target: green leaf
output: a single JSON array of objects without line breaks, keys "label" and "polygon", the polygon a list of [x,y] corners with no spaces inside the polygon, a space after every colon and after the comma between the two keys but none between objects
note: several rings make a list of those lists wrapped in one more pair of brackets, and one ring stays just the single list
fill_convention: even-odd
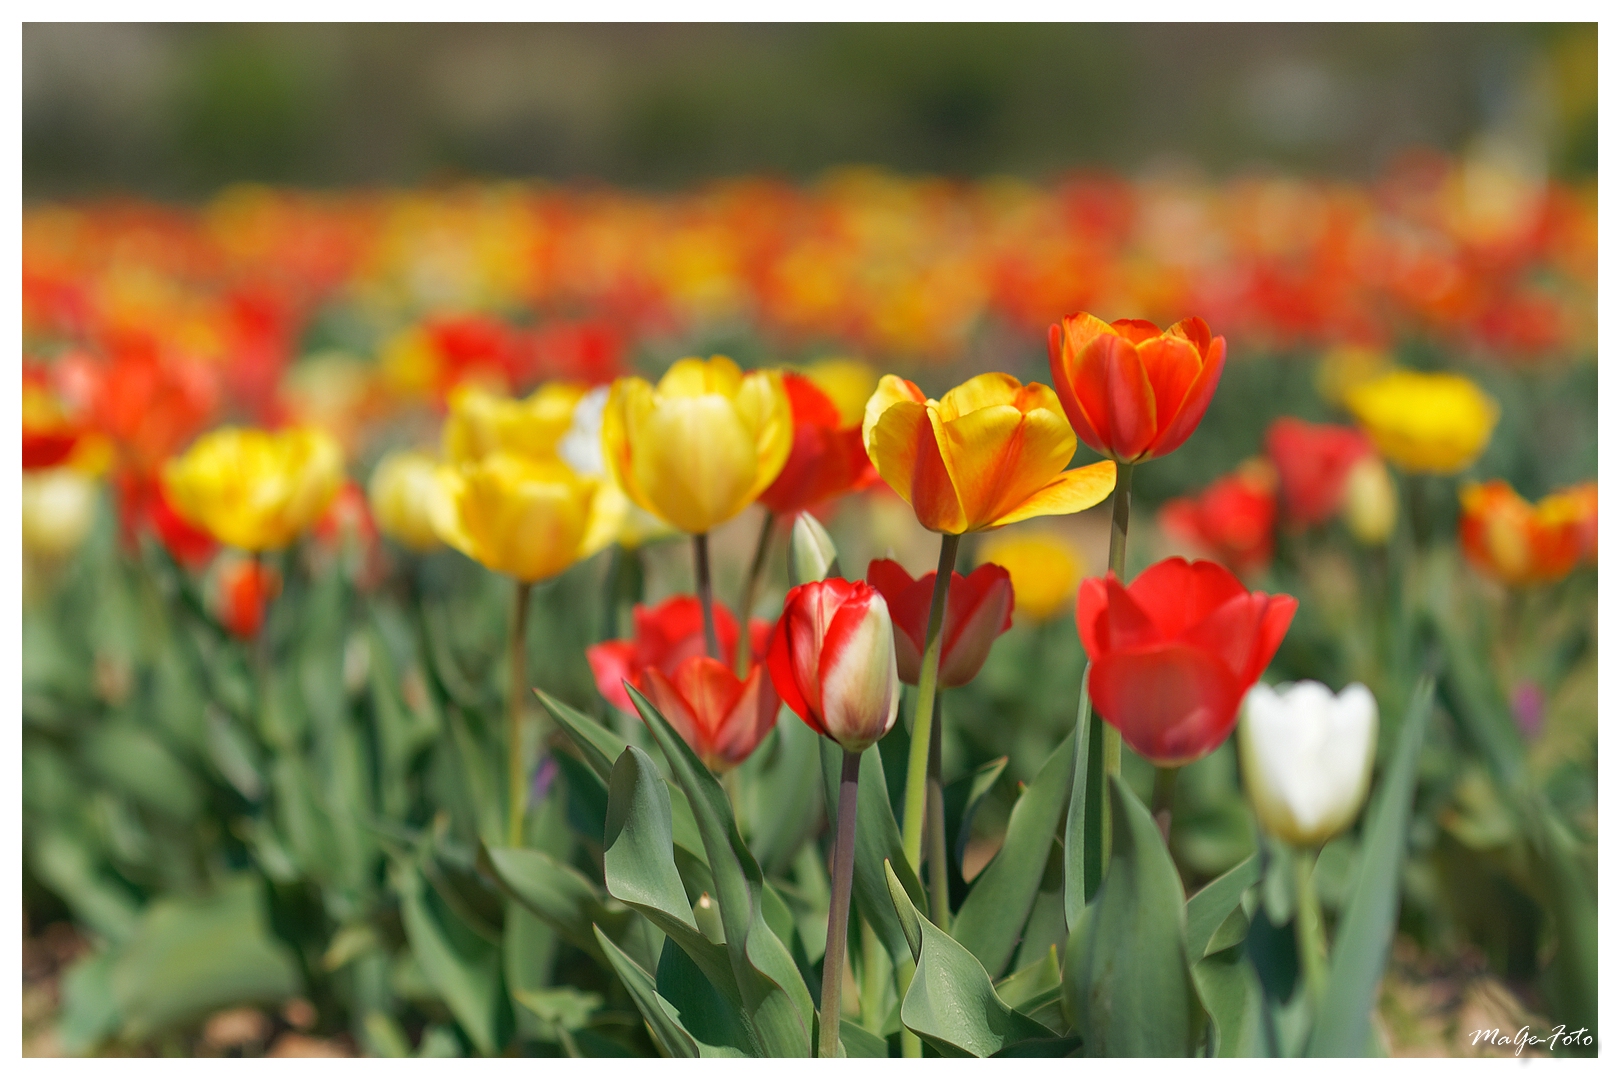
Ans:
[{"label": "green leaf", "polygon": [[1061,988],[1061,970],[1056,950],[1052,948],[1037,961],[1009,975],[995,984],[996,991],[1001,998],[1014,1008],[1023,1008],[1028,1002],[1040,1000],[1053,991]]},{"label": "green leaf", "polygon": [[247,1003],[278,1003],[302,990],[296,966],[284,947],[270,936],[260,881],[255,875],[243,874],[230,879],[213,895],[204,899],[160,898],[147,907],[132,937],[117,949],[108,977],[126,1038],[138,1041],[194,1021],[220,1008]]},{"label": "green leaf", "polygon": [[[896,966],[912,963],[914,953],[888,891],[885,862],[891,862],[913,904],[925,904],[923,890],[904,855],[900,831],[892,811],[880,750],[875,746],[862,753],[858,780],[856,846],[852,895],[857,912],[873,927]],[[826,802],[831,807],[837,806],[837,788],[842,766],[842,750],[831,740],[819,738]]]},{"label": "green leaf", "polygon": [[1089,697],[1089,661],[1082,678],[1073,751],[1072,790],[1065,823],[1064,842],[1064,899],[1065,921],[1071,932],[1081,919],[1085,908],[1094,898],[1102,880],[1103,812],[1105,789],[1103,780],[1102,723],[1093,713]]},{"label": "green leaf", "polygon": [[633,687],[629,694],[665,756],[676,779],[690,801],[713,877],[732,966],[745,1010],[761,1048],[769,1056],[808,1056],[815,1006],[789,950],[767,924],[762,913],[763,873],[738,833],[728,802],[718,782],[661,714]]},{"label": "green leaf", "polygon": [[732,1048],[700,1044],[680,1023],[677,1010],[659,994],[651,977],[598,930],[599,947],[631,996],[653,1035],[667,1056],[684,1058],[744,1056]]},{"label": "green leaf", "polygon": [[1047,859],[1069,807],[1074,767],[1074,738],[1072,734],[1051,752],[1035,779],[1015,804],[1001,849],[975,881],[952,925],[953,936],[993,975],[1001,973],[1013,957],[1045,873]]},{"label": "green leaf", "polygon": [[48,826],[31,835],[25,848],[30,868],[42,882],[66,901],[75,917],[97,933],[115,942],[124,940],[134,932],[140,908],[125,886],[100,867],[81,837],[70,829]]},{"label": "green leaf", "polygon": [[447,908],[414,867],[397,866],[394,883],[401,901],[401,914],[407,939],[424,975],[443,1000],[477,1050],[487,1057],[499,1052],[512,1021],[503,979],[501,950],[469,929]]},{"label": "green leaf", "polygon": [[203,798],[197,782],[169,749],[150,734],[131,722],[114,722],[99,729],[84,746],[87,764],[114,788],[127,793],[144,806],[175,820],[188,821],[202,810]]},{"label": "green leaf", "polygon": [[666,938],[656,971],[656,986],[659,993],[672,1008],[684,1027],[698,1042],[717,1047],[725,1047],[745,1056],[756,1056],[757,1049],[737,1004],[720,993],[684,950],[677,946],[673,939]]},{"label": "green leaf", "polygon": [[1079,1056],[1085,1042],[1080,1036],[1048,1036],[1050,1037],[1030,1039],[1009,1045],[991,1056],[995,1058],[1041,1058],[1074,1057]]},{"label": "green leaf", "polygon": [[791,864],[794,856],[819,821],[821,797],[817,780],[820,738],[811,728],[794,718],[777,723],[770,757],[758,752],[738,768],[744,772],[745,789],[759,793],[749,804],[745,818],[749,822],[752,851],[767,874],[782,874]]},{"label": "green leaf", "polygon": [[1424,676],[1415,689],[1390,766],[1381,781],[1363,836],[1362,857],[1351,897],[1340,920],[1333,949],[1323,1007],[1314,1024],[1306,1050],[1308,1056],[1349,1057],[1365,1054],[1371,1027],[1371,1013],[1392,940],[1399,901],[1399,877],[1406,851],[1407,829],[1417,774],[1417,765],[1434,697],[1434,681]]},{"label": "green leaf", "polygon": [[742,1000],[726,949],[706,939],[696,924],[687,890],[676,867],[670,819],[669,790],[647,753],[628,745],[611,773],[603,872],[609,894],[640,912],[667,935],[676,941],[723,993],[740,1004]]},{"label": "green leaf", "polygon": [[981,963],[965,948],[920,915],[889,864],[885,866],[890,896],[910,940],[914,934],[916,970],[901,1006],[901,1022],[945,1056],[987,1057],[1028,1039],[1050,1039],[1056,1033],[1007,1005],[997,994]]},{"label": "green leaf", "polygon": [[1182,884],[1151,814],[1116,775],[1109,777],[1112,837],[1111,863],[1099,891],[1071,933],[1065,967],[1065,1002],[1090,1056],[1187,1056],[1192,1049],[1199,1009],[1188,970]]},{"label": "green leaf", "polygon": [[62,1053],[71,1057],[87,1054],[117,1032],[121,1023],[117,1000],[112,987],[111,976],[115,951],[100,951],[91,953],[74,962],[66,971],[61,982],[61,1007],[57,1033]]},{"label": "green leaf", "polygon": [[1215,1057],[1250,1057],[1262,1054],[1261,1029],[1264,994],[1257,974],[1241,943],[1206,955],[1193,966],[1192,973],[1201,1000],[1212,1021]]},{"label": "green leaf", "polygon": [[848,1018],[841,1018],[839,1028],[840,1042],[844,1058],[889,1058],[889,1045],[886,1039],[867,1030]]},{"label": "green leaf", "polygon": [[[1247,920],[1241,917],[1241,901],[1246,890],[1260,881],[1261,860],[1256,853],[1208,884],[1186,902],[1188,955],[1192,957],[1201,958],[1240,942],[1247,933]],[[1239,921],[1230,927],[1235,913]]]},{"label": "green leaf", "polygon": [[584,875],[536,849],[481,848],[481,863],[505,891],[528,910],[548,923],[573,945],[601,960],[593,925],[600,925],[613,937],[620,937],[631,916],[624,909],[610,910],[598,890]]},{"label": "green leaf", "polygon": [[943,792],[947,821],[954,821],[954,831],[951,835],[956,861],[960,866],[971,831],[971,824],[978,808],[1003,774],[1009,759],[1003,756],[985,763],[970,774],[948,785]]}]

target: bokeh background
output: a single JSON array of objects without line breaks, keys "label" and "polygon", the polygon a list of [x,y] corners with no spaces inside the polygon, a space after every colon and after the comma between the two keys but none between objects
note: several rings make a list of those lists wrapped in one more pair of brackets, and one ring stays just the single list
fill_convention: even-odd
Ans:
[{"label": "bokeh background", "polygon": [[116,191],[186,199],[241,180],[308,185],[411,185],[459,178],[519,176],[671,187],[714,176],[763,171],[805,180],[834,164],[869,163],[912,172],[1045,179],[1080,165],[1139,171],[1192,167],[1220,175],[1256,166],[1367,179],[1413,145],[1462,154],[1483,138],[1509,143],[1529,167],[1563,179],[1590,179],[1597,169],[1597,38],[1595,26],[1463,25],[961,25],[191,26],[35,24],[23,27],[23,180],[27,199]]}]

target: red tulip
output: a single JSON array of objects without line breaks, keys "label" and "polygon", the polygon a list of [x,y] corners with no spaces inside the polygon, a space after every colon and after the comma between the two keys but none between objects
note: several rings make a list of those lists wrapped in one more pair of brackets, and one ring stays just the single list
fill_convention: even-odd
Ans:
[{"label": "red tulip", "polygon": [[1302,527],[1321,524],[1333,516],[1342,505],[1348,476],[1356,463],[1375,451],[1367,437],[1357,429],[1347,426],[1309,423],[1294,417],[1281,417],[1271,424],[1265,435],[1266,452],[1274,465],[1280,482],[1282,510],[1289,524]]},{"label": "red tulip", "polygon": [[1111,572],[1106,579],[1089,579],[1082,584],[1077,604],[1078,631],[1091,663],[1090,696],[1098,712],[1135,752],[1160,766],[1179,766],[1197,759],[1216,749],[1233,730],[1243,696],[1265,670],[1286,633],[1298,604],[1292,596],[1248,592],[1231,573],[1214,563],[1171,558],[1149,567],[1126,589]]},{"label": "red tulip", "polygon": [[[721,772],[745,760],[773,728],[780,701],[761,660],[770,624],[755,618],[750,624],[753,661],[742,679],[727,665],[706,655],[701,603],[693,596],[674,596],[652,609],[637,604],[633,614],[635,637],[631,640],[606,641],[585,650],[600,692],[611,703],[627,712],[635,709],[623,684],[627,681],[644,693],[712,771]],[[722,655],[731,656],[739,633],[734,617],[718,602],[713,608]]]},{"label": "red tulip", "polygon": [[1264,461],[1254,460],[1216,481],[1198,495],[1168,500],[1159,513],[1160,527],[1178,539],[1204,549],[1233,570],[1242,574],[1265,567],[1272,557],[1277,510],[1275,474]]},{"label": "red tulip", "polygon": [[[986,562],[966,576],[953,571],[943,624],[939,682],[942,687],[962,686],[973,679],[984,664],[994,640],[1011,627],[1014,597],[1010,575],[1003,567]],[[896,629],[895,644],[900,679],[911,686],[918,683],[936,574],[933,570],[915,580],[895,561],[880,558],[869,565],[868,581],[885,597]]]},{"label": "red tulip", "polygon": [[[634,638],[627,640],[611,640],[587,647],[586,654],[600,692],[609,703],[626,712],[636,711],[623,685],[626,680],[644,693],[651,693],[644,673],[653,668],[672,678],[678,666],[687,659],[705,654],[702,608],[696,596],[677,595],[652,608],[637,604],[633,611]],[[735,654],[738,632],[736,620],[723,604],[714,602],[714,616],[722,657]],[[762,657],[768,641],[770,623],[754,618],[750,622],[751,653],[756,660]]]},{"label": "red tulip", "polygon": [[790,515],[876,482],[878,477],[864,447],[861,424],[844,426],[835,402],[808,378],[788,371],[782,376],[793,416],[793,445],[786,463],[775,481],[759,497],[758,501],[779,515]]},{"label": "red tulip", "polygon": [[1128,464],[1166,455],[1181,445],[1193,432],[1204,415],[1223,370],[1226,346],[1224,337],[1211,338],[1208,325],[1200,318],[1188,318],[1163,331],[1145,320],[1119,320],[1109,324],[1085,312],[1067,316],[1049,329],[1049,361],[1055,390],[1078,438],[1095,451]]},{"label": "red tulip", "polygon": [[884,596],[865,582],[833,578],[803,583],[788,592],[782,616],[773,633],[767,659],[772,679],[785,704],[812,728],[835,741],[849,753],[859,754],[889,731],[897,715],[900,693],[896,667],[893,628]]},{"label": "red tulip", "polygon": [[279,594],[281,582],[277,571],[254,560],[234,559],[220,570],[216,608],[219,621],[235,636],[246,641],[255,638],[261,630],[269,604]]}]

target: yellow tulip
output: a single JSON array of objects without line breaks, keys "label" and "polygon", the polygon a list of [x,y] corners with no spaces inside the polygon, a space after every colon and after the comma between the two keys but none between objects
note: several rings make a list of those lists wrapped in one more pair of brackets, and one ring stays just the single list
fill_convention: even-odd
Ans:
[{"label": "yellow tulip", "polygon": [[588,389],[582,385],[566,383],[546,383],[527,398],[520,400],[497,394],[478,384],[465,384],[449,394],[449,413],[442,434],[445,457],[452,462],[471,461],[499,451],[537,458],[554,457],[559,442],[570,429],[576,408]]},{"label": "yellow tulip", "polygon": [[434,530],[443,541],[490,569],[528,583],[554,576],[611,543],[618,528],[618,505],[598,480],[580,476],[558,459],[542,460],[499,451],[476,461],[437,467],[438,487],[430,506]]},{"label": "yellow tulip", "polygon": [[438,462],[430,455],[417,451],[396,451],[385,456],[373,471],[368,490],[369,501],[379,529],[408,548],[421,552],[437,547],[442,542],[433,527],[431,509],[438,490]]},{"label": "yellow tulip", "polygon": [[969,380],[934,401],[913,384],[894,375],[885,375],[866,407],[863,436],[867,452],[883,479],[912,506],[921,524],[932,531],[950,534],[981,531],[1039,516],[1070,514],[1098,504],[1114,490],[1116,467],[1111,460],[1066,470],[1078,443],[1054,391],[1041,383],[1023,384],[1010,374],[986,373]]},{"label": "yellow tulip", "polygon": [[878,372],[859,360],[835,357],[818,360],[804,367],[803,374],[808,378],[831,399],[837,408],[843,426],[852,427],[861,423],[864,417],[865,407],[878,382]]},{"label": "yellow tulip", "polygon": [[1074,543],[1060,534],[1049,530],[1040,530],[998,535],[984,544],[979,553],[978,562],[998,565],[1007,570],[1012,582],[1015,612],[1038,622],[1047,620],[1072,606],[1084,573],[1084,559]]},{"label": "yellow tulip", "polygon": [[778,476],[793,444],[793,424],[790,404],[778,371],[754,371],[744,374],[731,359],[718,355],[707,360],[684,358],[671,366],[656,387],[637,377],[620,378],[612,388],[603,420],[602,447],[609,472],[630,501],[685,532],[702,535],[735,516],[755,500]]},{"label": "yellow tulip", "polygon": [[296,427],[270,432],[256,429],[222,428],[200,437],[183,455],[166,463],[163,476],[166,492],[180,514],[211,532],[220,542],[252,552],[284,547],[318,520],[343,483],[343,455],[337,440],[318,428]]},{"label": "yellow tulip", "polygon": [[1385,458],[1410,472],[1448,475],[1460,472],[1475,462],[1487,445],[1500,413],[1498,403],[1467,378],[1456,374],[1395,371],[1348,389],[1345,400],[1348,408],[1371,437]]}]

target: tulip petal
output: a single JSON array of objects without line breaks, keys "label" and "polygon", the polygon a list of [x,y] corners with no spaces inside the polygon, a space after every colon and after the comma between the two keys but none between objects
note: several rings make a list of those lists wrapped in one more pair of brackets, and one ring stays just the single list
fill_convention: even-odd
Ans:
[{"label": "tulip petal", "polygon": [[885,735],[897,717],[899,693],[897,671],[891,642],[893,636],[889,612],[880,594],[868,593],[870,603],[844,603],[835,610],[825,632],[817,673],[821,689],[821,714],[826,732],[847,751],[859,753]]},{"label": "tulip petal", "polygon": [[1179,637],[1209,613],[1233,597],[1248,594],[1241,582],[1224,567],[1205,560],[1190,561],[1177,557],[1160,561],[1146,570],[1130,585],[1130,594],[1144,610],[1151,612],[1161,635],[1167,639]]},{"label": "tulip petal", "polygon": [[1151,442],[1155,433],[1156,411],[1153,390],[1134,344],[1119,336],[1110,334],[1094,339],[1079,358],[1073,390],[1111,456],[1124,461],[1134,461]]},{"label": "tulip petal", "polygon": [[705,743],[700,728],[692,709],[668,677],[656,669],[649,669],[644,677],[647,686],[646,695],[658,710],[695,752],[702,753],[697,749]]},{"label": "tulip petal", "polygon": [[1176,415],[1190,388],[1197,379],[1203,368],[1201,356],[1190,342],[1178,337],[1161,336],[1137,345],[1138,354],[1149,382],[1153,388],[1156,408],[1156,427],[1165,425]]},{"label": "tulip petal", "polygon": [[1251,684],[1262,675],[1275,655],[1290,626],[1298,606],[1298,600],[1289,594],[1267,596],[1267,606],[1261,619],[1259,632],[1246,676],[1246,681]]},{"label": "tulip petal", "polygon": [[1004,405],[1019,406],[1024,384],[1014,376],[1000,372],[987,372],[973,377],[950,390],[939,401],[937,411],[942,421],[949,423],[979,410]]},{"label": "tulip petal", "polygon": [[1148,647],[1160,643],[1169,637],[1155,620],[1156,611],[1140,602],[1134,588],[1128,591],[1111,572],[1104,582],[1106,606],[1095,630],[1098,643],[1103,651]]},{"label": "tulip petal", "polygon": [[1192,433],[1201,421],[1216,390],[1224,365],[1226,346],[1224,336],[1214,339],[1204,357],[1203,366],[1179,403],[1165,402],[1160,410],[1162,428],[1144,454],[1149,458],[1163,456],[1178,448]]},{"label": "tulip petal", "polygon": [[971,681],[981,669],[996,638],[1011,627],[1014,598],[1010,575],[1004,567],[986,562],[970,574],[953,581],[948,600],[941,648],[940,685],[947,687],[961,686]]},{"label": "tulip petal", "polygon": [[731,398],[737,394],[745,378],[737,364],[727,357],[716,355],[707,360],[696,357],[683,358],[672,364],[659,381],[657,391],[659,395],[669,397],[698,397],[712,394]]},{"label": "tulip petal", "polygon": [[1031,494],[1021,503],[992,522],[993,528],[1041,516],[1057,516],[1075,513],[1096,506],[1113,492],[1116,482],[1116,465],[1111,459],[1063,472],[1044,487]]},{"label": "tulip petal", "polygon": [[945,463],[959,498],[970,529],[984,528],[1021,508],[1025,502],[1055,479],[1073,457],[1076,442],[1073,430],[1059,411],[1040,407],[1024,413],[1015,405],[991,405],[935,426]]},{"label": "tulip petal", "polygon": [[960,533],[967,528],[965,515],[940,451],[930,410],[924,404],[902,401],[891,406],[869,431],[868,452],[881,477],[911,505],[923,527],[939,532]]},{"label": "tulip petal", "polygon": [[916,685],[920,673],[922,652],[925,644],[927,622],[931,605],[934,573],[929,573],[921,580],[914,580],[897,561],[879,558],[870,562],[866,580],[885,598],[895,630],[895,645],[897,665],[901,680],[909,685]]},{"label": "tulip petal", "polygon": [[599,692],[611,705],[628,713],[634,713],[633,705],[622,683],[633,678],[635,673],[632,667],[636,643],[630,641],[612,640],[589,646],[584,650]]},{"label": "tulip petal", "polygon": [[763,666],[757,664],[750,667],[747,677],[741,681],[739,692],[729,711],[720,720],[712,735],[713,754],[725,768],[737,764],[751,754],[774,725],[780,701]]},{"label": "tulip petal", "polygon": [[878,422],[890,407],[901,402],[908,402],[919,405],[927,404],[927,397],[914,383],[894,375],[885,375],[879,382],[878,386],[866,403],[862,426],[862,439],[870,455],[872,448],[872,433]]},{"label": "tulip petal", "polygon": [[758,467],[755,440],[729,398],[714,394],[666,399],[648,413],[635,437],[640,445],[633,458],[634,487],[649,496],[649,509],[685,532],[702,533],[736,515],[752,498]]},{"label": "tulip petal", "polygon": [[766,652],[766,664],[773,685],[782,702],[797,716],[820,734],[826,734],[800,689],[791,633],[788,629],[786,614],[788,606],[795,600],[794,591],[790,591],[784,603],[784,619],[776,625]]},{"label": "tulip petal", "polygon": [[[1076,372],[1075,358],[1082,347],[1068,325],[1078,317],[1070,316],[1060,325],[1055,324],[1050,327],[1048,336],[1049,366],[1056,395],[1079,440],[1096,452],[1106,454],[1108,450],[1073,389]],[[1106,325],[1088,314],[1079,318],[1092,320],[1103,327],[1102,332],[1106,332]]]},{"label": "tulip petal", "polygon": [[1104,579],[1090,578],[1081,582],[1076,602],[1076,624],[1079,637],[1088,658],[1096,658],[1106,646],[1106,628],[1100,625],[1100,620],[1107,608],[1108,595]]},{"label": "tulip petal", "polygon": [[1185,764],[1212,751],[1229,735],[1236,720],[1242,689],[1216,657],[1180,642],[1139,649],[1108,653],[1094,664],[1090,680],[1090,696],[1099,713],[1121,732],[1124,741],[1136,752],[1161,767]]},{"label": "tulip petal", "polygon": [[742,690],[742,683],[729,666],[707,655],[689,657],[677,667],[670,681],[690,708],[699,728],[701,742],[690,744],[701,754],[712,754],[715,747],[715,737],[720,724],[733,708]]},{"label": "tulip petal", "polygon": [[753,436],[753,479],[743,504],[752,502],[778,477],[793,447],[794,424],[790,402],[783,388],[781,372],[757,369],[748,373],[731,399],[733,408],[744,426]]}]

